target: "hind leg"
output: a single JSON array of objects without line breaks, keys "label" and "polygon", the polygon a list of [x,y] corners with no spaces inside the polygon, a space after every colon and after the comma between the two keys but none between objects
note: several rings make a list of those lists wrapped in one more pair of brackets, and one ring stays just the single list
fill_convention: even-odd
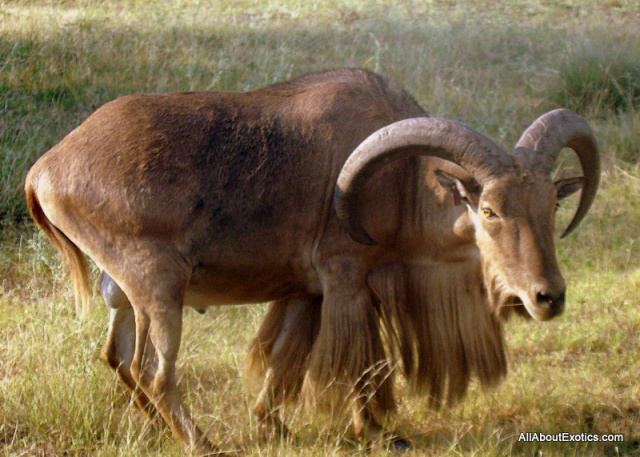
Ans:
[{"label": "hind leg", "polygon": [[305,375],[309,355],[318,331],[322,297],[314,296],[283,299],[271,304],[256,337],[252,342],[249,354],[250,365],[260,365],[261,369],[257,370],[264,374],[263,386],[253,409],[254,414],[268,430],[282,435],[289,433],[279,416],[285,401],[298,397]]},{"label": "hind leg", "polygon": [[125,294],[110,276],[104,270],[100,276],[100,292],[105,302],[110,308],[110,319],[108,335],[102,350],[102,357],[116,373],[131,392],[136,403],[145,414],[151,419],[156,415],[156,411],[149,399],[138,387],[131,373],[131,365],[134,357],[136,334],[134,310]]},{"label": "hind leg", "polygon": [[130,299],[135,315],[135,348],[131,368],[131,374],[133,379],[169,426],[173,434],[182,444],[189,455],[223,455],[206,437],[197,426],[188,409],[182,402],[182,396],[177,386],[176,365],[181,340],[182,326],[182,309],[185,291],[190,272],[187,267],[171,258],[167,259],[156,258],[153,262],[147,261],[128,278],[122,288]]}]

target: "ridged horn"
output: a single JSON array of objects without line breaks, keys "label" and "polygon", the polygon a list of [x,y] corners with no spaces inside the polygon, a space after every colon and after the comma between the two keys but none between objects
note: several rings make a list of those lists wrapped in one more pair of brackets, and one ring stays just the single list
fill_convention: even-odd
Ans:
[{"label": "ridged horn", "polygon": [[572,111],[565,109],[558,109],[542,115],[527,128],[516,145],[516,152],[536,155],[537,160],[542,160],[542,165],[545,172],[550,174],[556,159],[561,150],[566,147],[570,148],[575,152],[579,159],[585,180],[578,207],[570,223],[563,233],[561,237],[565,237],[575,229],[587,213],[595,197],[599,185],[600,175],[600,160],[597,143],[590,127],[584,119]]},{"label": "ridged horn", "polygon": [[512,164],[512,159],[503,149],[487,137],[460,123],[448,120],[424,117],[403,120],[384,127],[375,132],[366,139],[354,150],[345,163],[338,177],[334,195],[334,203],[338,218],[343,227],[355,241],[368,245],[377,245],[357,220],[356,201],[358,193],[369,177],[390,161],[417,155],[438,157],[456,163],[468,171],[482,184]]}]

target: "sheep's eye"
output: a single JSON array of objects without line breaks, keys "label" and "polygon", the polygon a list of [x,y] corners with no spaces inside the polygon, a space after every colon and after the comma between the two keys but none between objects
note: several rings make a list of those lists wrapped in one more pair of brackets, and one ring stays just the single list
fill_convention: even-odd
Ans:
[{"label": "sheep's eye", "polygon": [[498,217],[496,213],[492,210],[488,208],[483,208],[482,211],[483,215],[488,219],[498,218],[496,217]]}]

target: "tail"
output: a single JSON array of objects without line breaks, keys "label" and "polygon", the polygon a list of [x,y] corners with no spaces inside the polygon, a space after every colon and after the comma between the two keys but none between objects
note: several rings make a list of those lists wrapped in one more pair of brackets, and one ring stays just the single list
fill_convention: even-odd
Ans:
[{"label": "tail", "polygon": [[43,210],[36,194],[36,190],[28,179],[25,188],[27,204],[31,217],[35,222],[43,231],[51,243],[61,255],[68,267],[73,284],[76,309],[76,314],[83,318],[88,315],[88,303],[92,292],[89,280],[87,262],[83,254],[77,246],[48,219]]}]

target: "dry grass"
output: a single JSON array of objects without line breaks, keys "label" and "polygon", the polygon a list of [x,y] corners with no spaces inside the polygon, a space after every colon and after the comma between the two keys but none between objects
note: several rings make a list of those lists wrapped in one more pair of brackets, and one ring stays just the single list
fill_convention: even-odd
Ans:
[{"label": "dry grass", "polygon": [[[389,423],[414,440],[417,448],[406,455],[561,456],[640,455],[640,306],[640,122],[638,97],[640,58],[640,6],[635,0],[600,0],[400,1],[331,0],[324,2],[300,2],[295,0],[167,1],[64,1],[0,1],[0,263],[0,455],[182,455],[165,427],[145,422],[98,354],[106,333],[107,311],[96,297],[88,322],[76,320],[70,286],[57,257],[41,234],[26,222],[21,185],[28,167],[100,104],[126,93],[200,89],[247,90],[308,71],[341,66],[364,66],[388,75],[411,92],[432,114],[464,121],[506,145],[513,144],[524,127],[544,111],[564,104],[581,112],[595,128],[604,153],[605,173],[599,198],[577,233],[558,243],[560,261],[569,285],[569,307],[563,318],[544,324],[514,319],[507,327],[511,364],[507,381],[491,392],[473,388],[464,403],[441,412],[430,411],[425,400],[403,394],[399,414]],[[248,410],[255,395],[241,377],[244,352],[261,316],[262,305],[214,309],[203,316],[187,311],[180,365],[182,390],[205,431],[220,446],[256,456],[336,456],[365,454],[350,438],[345,424],[332,424],[292,406],[287,414],[297,440],[263,439]],[[523,443],[517,437],[523,432],[625,434],[626,443]],[[570,206],[558,215],[563,222],[570,216]],[[569,171],[574,165],[569,159],[561,166]]]}]

